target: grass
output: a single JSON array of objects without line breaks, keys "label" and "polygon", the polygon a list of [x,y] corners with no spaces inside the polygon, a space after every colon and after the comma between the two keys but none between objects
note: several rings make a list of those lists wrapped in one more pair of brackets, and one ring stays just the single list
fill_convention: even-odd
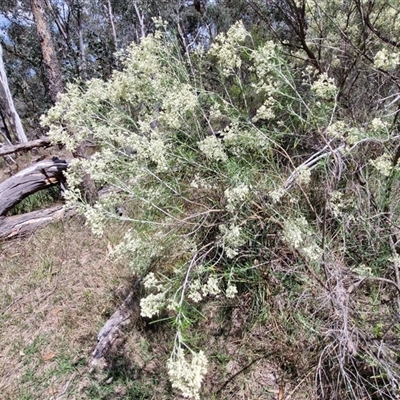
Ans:
[{"label": "grass", "polygon": [[[94,371],[89,368],[89,360],[96,343],[97,334],[109,316],[114,312],[129,286],[130,271],[124,262],[111,263],[107,253],[122,235],[123,229],[113,227],[103,239],[93,237],[79,216],[70,220],[49,225],[28,238],[1,244],[0,265],[0,341],[0,390],[4,399],[127,399],[180,399],[171,390],[164,365],[169,356],[172,331],[166,322],[148,325],[142,323],[125,333],[108,359],[108,365],[104,370]],[[199,336],[197,340],[206,346],[213,362],[204,387],[207,399],[241,399],[258,398],[273,399],[279,391],[279,381],[282,371],[278,364],[272,362],[264,355],[269,347],[267,337],[271,319],[265,317],[261,325],[253,315],[251,325],[247,316],[248,306],[257,302],[246,295],[235,306],[223,305],[217,301],[207,304],[204,315],[196,327]],[[260,311],[261,304],[251,306]]]},{"label": "grass", "polygon": [[0,378],[0,386],[2,394],[9,398],[46,398],[45,387],[51,387],[53,391],[62,391],[66,380],[87,368],[87,360],[96,341],[97,332],[114,306],[113,291],[119,284],[123,284],[125,271],[112,266],[108,261],[105,239],[99,240],[91,236],[80,219],[76,218],[70,221],[51,225],[29,238],[3,244],[0,261],[2,267],[0,273],[0,308],[1,344],[2,374]]},{"label": "grass", "polygon": [[[123,236],[126,228],[123,224],[108,226],[102,238],[93,237],[80,216],[42,228],[30,237],[0,244],[0,390],[4,399],[179,399],[167,380],[166,361],[170,355],[174,332],[167,320],[149,324],[142,319],[124,332],[108,356],[104,369],[92,370],[89,363],[99,330],[125,297],[133,280],[128,259],[111,260],[110,253]],[[297,263],[283,247],[269,263],[249,264],[235,272],[239,293],[233,301],[222,297],[211,299],[192,311],[199,313],[188,329],[188,343],[195,348],[206,349],[210,363],[202,391],[203,398],[219,400],[226,399],[275,399],[279,396],[295,399],[320,399],[329,394],[315,391],[315,378],[327,383],[322,386],[346,394],[346,398],[357,398],[354,374],[374,393],[379,396],[388,379],[382,366],[377,364],[376,355],[381,342],[387,355],[397,347],[391,338],[398,337],[399,327],[391,312],[395,298],[384,281],[366,280],[347,300],[343,296],[343,286],[346,282],[348,272],[340,261],[329,264],[329,274],[339,279],[331,281],[330,296],[315,279],[317,272]],[[340,387],[332,386],[331,374],[335,373],[343,357]],[[352,340],[359,337],[357,355],[351,352]],[[395,357],[387,357],[386,372],[391,370],[390,362]],[[378,268],[379,260],[370,268]]]}]

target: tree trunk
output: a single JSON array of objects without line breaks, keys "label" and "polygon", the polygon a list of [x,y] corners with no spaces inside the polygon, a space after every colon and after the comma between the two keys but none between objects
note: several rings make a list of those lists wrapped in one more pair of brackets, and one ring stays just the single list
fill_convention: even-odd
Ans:
[{"label": "tree trunk", "polygon": [[140,28],[140,38],[138,38],[138,42],[140,42],[146,35],[146,29],[144,21],[144,13],[141,13],[136,1],[133,1],[134,8],[139,22]]},{"label": "tree trunk", "polygon": [[76,16],[78,32],[79,42],[79,49],[80,59],[79,68],[80,76],[84,79],[86,79],[87,75],[86,53],[83,35],[82,20],[82,6],[83,5],[79,4],[76,7]]},{"label": "tree trunk", "polygon": [[117,35],[114,21],[114,17],[111,2],[111,0],[108,0],[108,10],[110,21],[112,32],[114,44],[114,47],[117,51],[118,47],[117,40]]},{"label": "tree trunk", "polygon": [[49,25],[45,11],[45,6],[42,0],[31,0],[31,5],[34,18],[36,24],[36,28],[40,41],[43,59],[45,66],[49,92],[51,98],[54,104],[56,102],[58,93],[63,92],[63,85],[60,65],[56,53],[51,34],[50,25]]},{"label": "tree trunk", "polygon": [[15,108],[12,96],[9,88],[3,60],[2,51],[2,47],[0,43],[0,89],[2,101],[1,102],[10,124],[17,138],[20,143],[27,142],[27,138],[24,131],[20,118]]}]

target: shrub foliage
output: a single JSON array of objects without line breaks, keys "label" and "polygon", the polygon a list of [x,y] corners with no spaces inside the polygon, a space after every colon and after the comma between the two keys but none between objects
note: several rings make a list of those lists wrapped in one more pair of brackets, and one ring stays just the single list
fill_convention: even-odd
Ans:
[{"label": "shrub foliage", "polygon": [[[373,112],[350,115],[341,105],[342,90],[337,79],[323,63],[307,62],[275,41],[258,39],[239,22],[217,37],[208,52],[198,47],[190,56],[183,54],[160,20],[157,32],[132,45],[120,56],[124,67],[108,81],[90,80],[84,88],[72,84],[43,119],[54,141],[63,143],[70,150],[75,150],[83,140],[92,142],[98,150],[91,158],[75,160],[68,174],[68,203],[81,209],[94,233],[101,235],[108,219],[119,219],[129,226],[124,241],[113,251],[116,258],[125,257],[135,274],[142,276],[146,294],[141,301],[141,314],[147,318],[168,318],[176,332],[167,366],[172,385],[187,397],[199,398],[201,384],[211,360],[196,331],[204,303],[217,297],[222,304],[232,304],[243,295],[253,298],[249,311],[253,322],[260,319],[279,327],[265,339],[277,348],[276,357],[302,378],[313,378],[317,398],[394,398],[399,390],[400,368],[398,362],[400,259],[397,238],[398,217],[397,112],[395,105],[377,108]],[[82,176],[88,172],[99,187],[107,186],[108,190],[94,205],[86,204],[79,189]],[[369,63],[371,76],[385,75],[396,61],[385,53],[387,45],[375,49],[375,63]],[[320,28],[310,14],[310,33]],[[353,37],[357,37],[362,22],[354,21]],[[337,27],[341,21],[320,19]],[[316,13],[317,9],[310,6],[307,12]],[[328,37],[338,45],[340,38]],[[332,57],[327,50],[321,57]]]}]

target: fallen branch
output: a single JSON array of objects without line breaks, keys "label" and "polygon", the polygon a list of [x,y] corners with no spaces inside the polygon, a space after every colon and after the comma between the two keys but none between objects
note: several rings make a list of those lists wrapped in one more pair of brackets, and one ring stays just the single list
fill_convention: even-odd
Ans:
[{"label": "fallen branch", "polygon": [[5,216],[12,207],[31,194],[59,183],[63,181],[63,177],[62,172],[66,170],[69,164],[68,161],[58,159],[55,157],[51,160],[46,160],[35,164],[17,173],[0,184],[0,216]]},{"label": "fallen branch", "polygon": [[74,215],[74,209],[66,209],[64,205],[58,205],[47,209],[35,211],[19,215],[4,217],[0,217],[0,239],[12,239],[16,237],[23,236],[31,233],[39,227],[46,225],[55,220],[60,220],[66,217]]},{"label": "fallen branch", "polygon": [[139,315],[139,299],[137,295],[138,289],[139,289],[140,279],[137,279],[131,291],[122,304],[118,309],[108,320],[100,331],[97,338],[98,342],[95,349],[92,354],[92,358],[90,362],[90,367],[97,367],[105,364],[105,356],[111,348],[116,340],[120,337],[123,328],[133,323],[133,319]]},{"label": "fallen branch", "polygon": [[0,147],[0,156],[4,156],[10,154],[16,153],[16,152],[24,150],[31,150],[32,148],[43,147],[48,147],[52,145],[51,142],[50,138],[46,137],[42,137],[42,138],[15,145],[9,145]]}]

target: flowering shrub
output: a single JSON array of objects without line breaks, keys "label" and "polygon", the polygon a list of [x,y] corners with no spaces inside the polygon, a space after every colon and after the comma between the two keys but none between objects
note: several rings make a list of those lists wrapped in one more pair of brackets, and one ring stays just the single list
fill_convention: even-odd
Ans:
[{"label": "flowering shrub", "polygon": [[[176,332],[167,368],[172,385],[186,397],[198,398],[210,359],[201,348],[201,341],[187,340],[196,328],[196,318],[188,318],[206,302],[218,298],[230,305],[246,288],[249,271],[262,270],[267,275],[275,273],[283,280],[293,277],[303,282],[301,298],[307,298],[306,291],[314,292],[316,286],[330,291],[342,272],[334,269],[341,259],[361,261],[369,257],[348,246],[348,233],[334,228],[342,220],[364,238],[362,207],[390,193],[389,186],[384,192],[378,184],[382,177],[392,178],[397,171],[390,158],[383,150],[363,166],[371,177],[369,191],[376,190],[376,196],[359,194],[357,209],[354,188],[344,183],[353,173],[350,169],[360,157],[359,148],[367,141],[382,144],[384,136],[389,134],[389,125],[383,116],[373,116],[360,127],[356,127],[337,113],[338,86],[328,72],[319,73],[309,66],[292,68],[289,57],[276,42],[268,41],[258,46],[241,23],[237,23],[227,33],[218,36],[208,54],[195,53],[191,72],[176,43],[166,32],[158,31],[132,46],[122,55],[123,71],[116,71],[108,83],[93,79],[82,88],[72,84],[43,119],[43,124],[49,127],[52,139],[73,150],[84,140],[93,141],[100,150],[89,159],[74,160],[68,173],[68,203],[79,208],[95,234],[101,235],[109,219],[122,220],[131,226],[123,240],[114,250],[113,257],[127,259],[134,273],[143,276],[143,285],[146,292],[140,303],[142,317],[155,319],[166,312]],[[107,186],[109,192],[92,206],[83,202],[79,184],[84,173],[89,173],[98,186]],[[285,251],[291,254],[293,261],[314,284],[292,270],[273,272],[273,259],[283,259]],[[211,77],[200,66],[215,63],[218,67]],[[339,310],[345,296],[339,296],[331,301]],[[320,308],[310,312],[310,319],[317,320]],[[116,210],[122,203],[127,211],[122,217]],[[317,322],[337,321],[337,314]],[[315,12],[314,2],[307,2],[309,13]],[[341,343],[328,349],[344,349]],[[212,89],[208,80],[219,83]],[[326,329],[337,332],[339,327]],[[331,220],[332,230],[326,227]]]}]

